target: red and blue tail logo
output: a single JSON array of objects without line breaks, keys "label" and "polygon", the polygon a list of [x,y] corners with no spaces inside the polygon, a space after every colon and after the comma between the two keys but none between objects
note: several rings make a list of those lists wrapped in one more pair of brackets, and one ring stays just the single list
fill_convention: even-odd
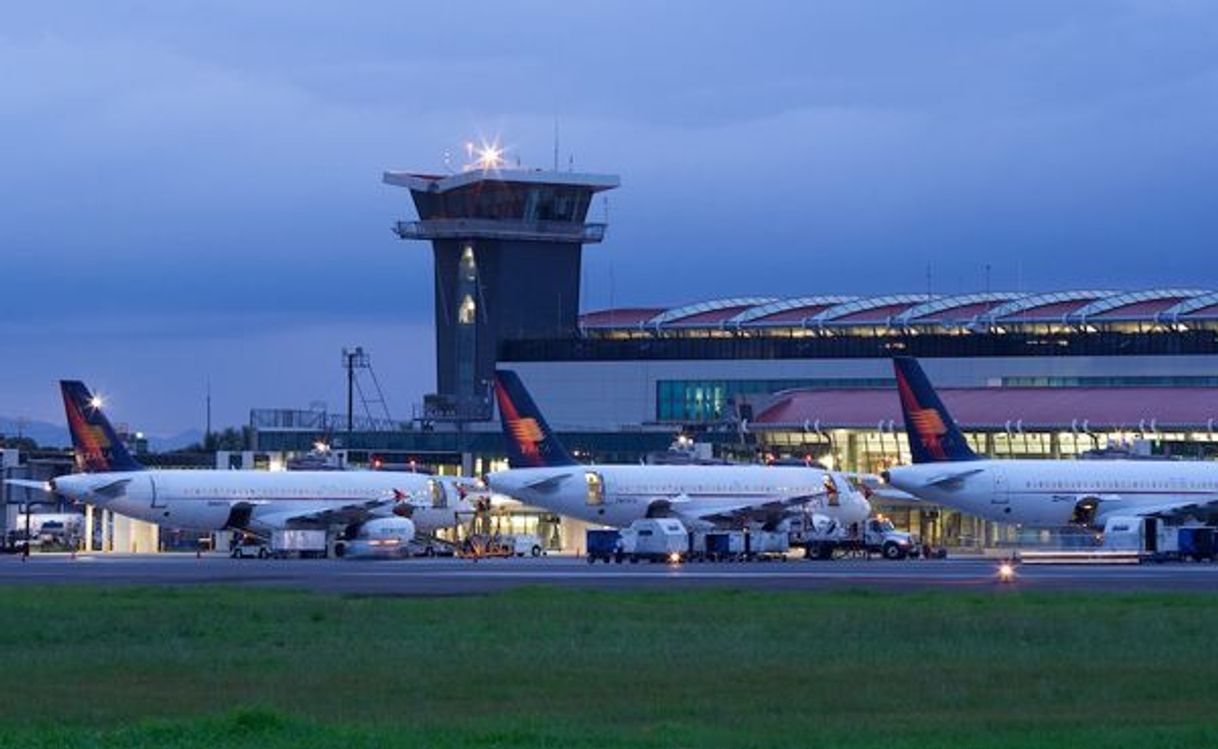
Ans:
[{"label": "red and blue tail logo", "polygon": [[894,358],[894,367],[909,444],[914,463],[922,463],[975,460],[979,457],[974,453],[938,396],[916,359],[908,357]]},{"label": "red and blue tail logo", "polygon": [[134,460],[102,411],[100,400],[93,395],[81,381],[60,381],[69,429],[72,439],[77,469],[88,473],[143,470],[143,466]]},{"label": "red and blue tail logo", "polygon": [[495,376],[494,387],[500,414],[503,432],[507,442],[509,463],[512,468],[576,465],[575,461],[553,434],[527,390],[515,372],[508,370],[497,370]]}]

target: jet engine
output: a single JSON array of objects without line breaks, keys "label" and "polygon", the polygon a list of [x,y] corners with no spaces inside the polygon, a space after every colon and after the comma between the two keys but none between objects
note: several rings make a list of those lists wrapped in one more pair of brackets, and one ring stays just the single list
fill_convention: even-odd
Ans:
[{"label": "jet engine", "polygon": [[1086,496],[1077,500],[1071,516],[1071,524],[1090,529],[1094,526],[1101,500],[1097,497],[1091,496]]},{"label": "jet engine", "polygon": [[415,524],[410,519],[402,517],[385,517],[370,520],[356,526],[354,535],[348,530],[348,539],[336,549],[336,556],[357,557],[391,557],[406,556],[409,552],[409,544],[415,536]]},{"label": "jet engine", "polygon": [[357,537],[370,540],[395,541],[404,544],[413,539],[415,534],[415,525],[410,519],[399,517],[374,518],[362,524]]}]

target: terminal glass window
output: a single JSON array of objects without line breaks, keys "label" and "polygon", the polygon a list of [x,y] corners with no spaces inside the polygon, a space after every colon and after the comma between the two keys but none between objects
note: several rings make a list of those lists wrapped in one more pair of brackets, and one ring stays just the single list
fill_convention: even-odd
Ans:
[{"label": "terminal glass window", "polygon": [[487,181],[477,185],[448,192],[438,197],[435,218],[467,218],[501,220],[548,221],[575,222],[584,220],[591,198],[591,192],[587,187],[574,185],[530,184]]},{"label": "terminal glass window", "polygon": [[1103,377],[1099,376],[1065,377],[1029,376],[1027,377],[1004,377],[1001,384],[1005,387],[1036,387],[1059,388],[1082,387],[1213,387],[1218,386],[1218,377],[1212,376],[1121,376]]},{"label": "terminal glass window", "polygon": [[477,275],[477,264],[472,246],[467,245],[463,250],[460,260],[459,273],[459,281],[470,283],[476,281]]},{"label": "terminal glass window", "polygon": [[471,294],[466,294],[464,297],[458,310],[458,320],[461,325],[469,325],[474,323],[476,318],[476,305]]},{"label": "terminal glass window", "polygon": [[587,472],[586,477],[587,490],[586,497],[586,501],[589,506],[601,506],[604,502],[604,490],[603,479],[598,473],[592,472]]},{"label": "terminal glass window", "polygon": [[726,412],[729,399],[737,395],[768,394],[796,388],[840,389],[847,388],[895,388],[895,380],[891,378],[805,378],[799,379],[728,380],[661,380],[657,382],[656,417],[658,421],[699,422],[720,421],[733,415]]}]

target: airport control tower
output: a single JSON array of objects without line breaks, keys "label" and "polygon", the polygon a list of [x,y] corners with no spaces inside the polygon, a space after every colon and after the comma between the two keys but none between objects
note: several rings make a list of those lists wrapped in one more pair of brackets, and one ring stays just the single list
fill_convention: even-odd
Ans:
[{"label": "airport control tower", "polygon": [[444,176],[386,171],[383,182],[409,188],[420,220],[398,222],[394,230],[401,239],[431,240],[434,257],[435,316],[437,392],[424,398],[424,418],[436,421],[483,421],[492,417],[490,386],[500,342],[509,339],[558,338],[576,335],[579,310],[582,244],[601,242],[606,224],[585,222],[593,195],[618,186],[618,176],[504,168],[501,151],[492,146],[478,153],[478,159],[461,172]]}]

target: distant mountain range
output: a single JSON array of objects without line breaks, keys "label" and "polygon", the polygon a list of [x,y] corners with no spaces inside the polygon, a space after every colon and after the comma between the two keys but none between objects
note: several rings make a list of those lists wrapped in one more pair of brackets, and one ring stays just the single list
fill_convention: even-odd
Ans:
[{"label": "distant mountain range", "polygon": [[[66,426],[40,421],[24,421],[19,423],[17,419],[0,416],[0,434],[7,436],[16,436],[21,435],[35,440],[40,447],[63,448],[71,445],[70,436]],[[204,436],[202,430],[191,429],[167,436],[148,435],[149,449],[154,452],[164,452],[179,449],[200,442]]]},{"label": "distant mountain range", "polygon": [[70,437],[66,426],[41,421],[21,420],[0,416],[0,434],[10,437],[24,436],[33,439],[42,447],[66,447],[70,445]]}]

